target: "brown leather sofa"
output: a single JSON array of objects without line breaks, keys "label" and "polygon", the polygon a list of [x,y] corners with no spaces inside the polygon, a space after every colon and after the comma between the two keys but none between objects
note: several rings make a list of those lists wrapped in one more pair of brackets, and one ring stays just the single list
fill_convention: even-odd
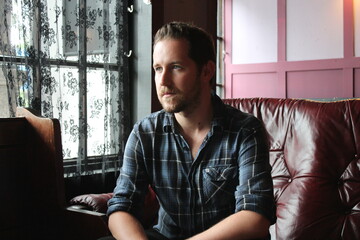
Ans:
[{"label": "brown leather sofa", "polygon": [[[270,160],[272,167],[272,174],[274,185],[274,195],[277,206],[277,221],[270,229],[272,239],[305,239],[345,239],[349,240],[360,239],[360,100],[356,99],[331,102],[319,102],[306,100],[255,98],[251,99],[225,99],[224,102],[242,111],[250,113],[262,120],[267,131],[270,144]],[[79,196],[71,200],[72,208],[81,205],[89,210],[98,209],[106,210],[106,202],[112,195],[93,194]],[[147,208],[152,210],[147,213],[147,219],[153,220],[156,215],[157,204],[154,193],[150,191],[150,195],[146,203]]]}]

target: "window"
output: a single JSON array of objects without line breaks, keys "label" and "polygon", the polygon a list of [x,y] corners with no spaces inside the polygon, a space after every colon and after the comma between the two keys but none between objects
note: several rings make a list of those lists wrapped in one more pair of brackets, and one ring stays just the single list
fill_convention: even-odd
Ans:
[{"label": "window", "polygon": [[10,102],[9,110],[2,108],[4,116],[8,110],[10,115],[14,115],[14,106],[25,106],[41,111],[41,116],[59,118],[61,125],[65,174],[68,176],[89,174],[106,171],[111,171],[115,168],[126,138],[129,127],[128,38],[128,24],[127,20],[128,8],[127,1],[117,0],[95,0],[90,2],[85,0],[71,1],[60,0],[52,1],[9,0],[0,3],[3,12],[0,16],[2,24],[0,28],[0,63],[3,71],[0,71],[0,91],[8,93],[4,102]]}]

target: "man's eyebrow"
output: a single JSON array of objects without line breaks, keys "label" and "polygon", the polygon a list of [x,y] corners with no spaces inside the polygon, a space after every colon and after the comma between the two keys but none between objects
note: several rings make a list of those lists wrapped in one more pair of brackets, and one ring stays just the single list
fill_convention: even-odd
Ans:
[{"label": "man's eyebrow", "polygon": [[[180,64],[184,63],[181,61],[173,61],[168,64],[169,65],[173,65]],[[153,67],[155,66],[162,65],[158,63],[153,63]]]}]

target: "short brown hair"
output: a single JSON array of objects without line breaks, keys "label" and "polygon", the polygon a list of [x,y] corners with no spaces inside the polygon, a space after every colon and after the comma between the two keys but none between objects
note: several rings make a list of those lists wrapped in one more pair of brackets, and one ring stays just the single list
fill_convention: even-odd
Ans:
[{"label": "short brown hair", "polygon": [[200,28],[194,25],[189,23],[179,22],[171,22],[166,24],[159,29],[155,35],[154,40],[154,46],[160,41],[168,38],[175,39],[185,39],[189,44],[189,56],[197,65],[199,72],[205,64],[210,60],[216,63],[216,57],[214,43],[212,38],[207,32]]}]

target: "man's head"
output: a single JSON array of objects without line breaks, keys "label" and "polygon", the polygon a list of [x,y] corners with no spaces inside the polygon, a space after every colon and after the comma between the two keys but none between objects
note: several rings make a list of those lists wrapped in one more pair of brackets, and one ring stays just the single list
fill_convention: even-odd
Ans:
[{"label": "man's head", "polygon": [[154,38],[154,46],[160,41],[168,38],[173,39],[184,39],[189,43],[189,48],[188,55],[197,65],[199,73],[203,66],[209,61],[216,62],[216,57],[214,44],[211,36],[207,32],[200,28],[191,24],[180,22],[173,22],[166,24],[161,28],[157,32]]},{"label": "man's head", "polygon": [[170,23],[161,28],[155,36],[153,56],[153,66],[155,73],[155,82],[159,100],[163,107],[166,111],[175,113],[180,112],[192,112],[203,105],[202,104],[210,99],[211,81],[214,75],[215,69],[213,46],[211,39],[204,31],[194,26],[183,23]]}]

